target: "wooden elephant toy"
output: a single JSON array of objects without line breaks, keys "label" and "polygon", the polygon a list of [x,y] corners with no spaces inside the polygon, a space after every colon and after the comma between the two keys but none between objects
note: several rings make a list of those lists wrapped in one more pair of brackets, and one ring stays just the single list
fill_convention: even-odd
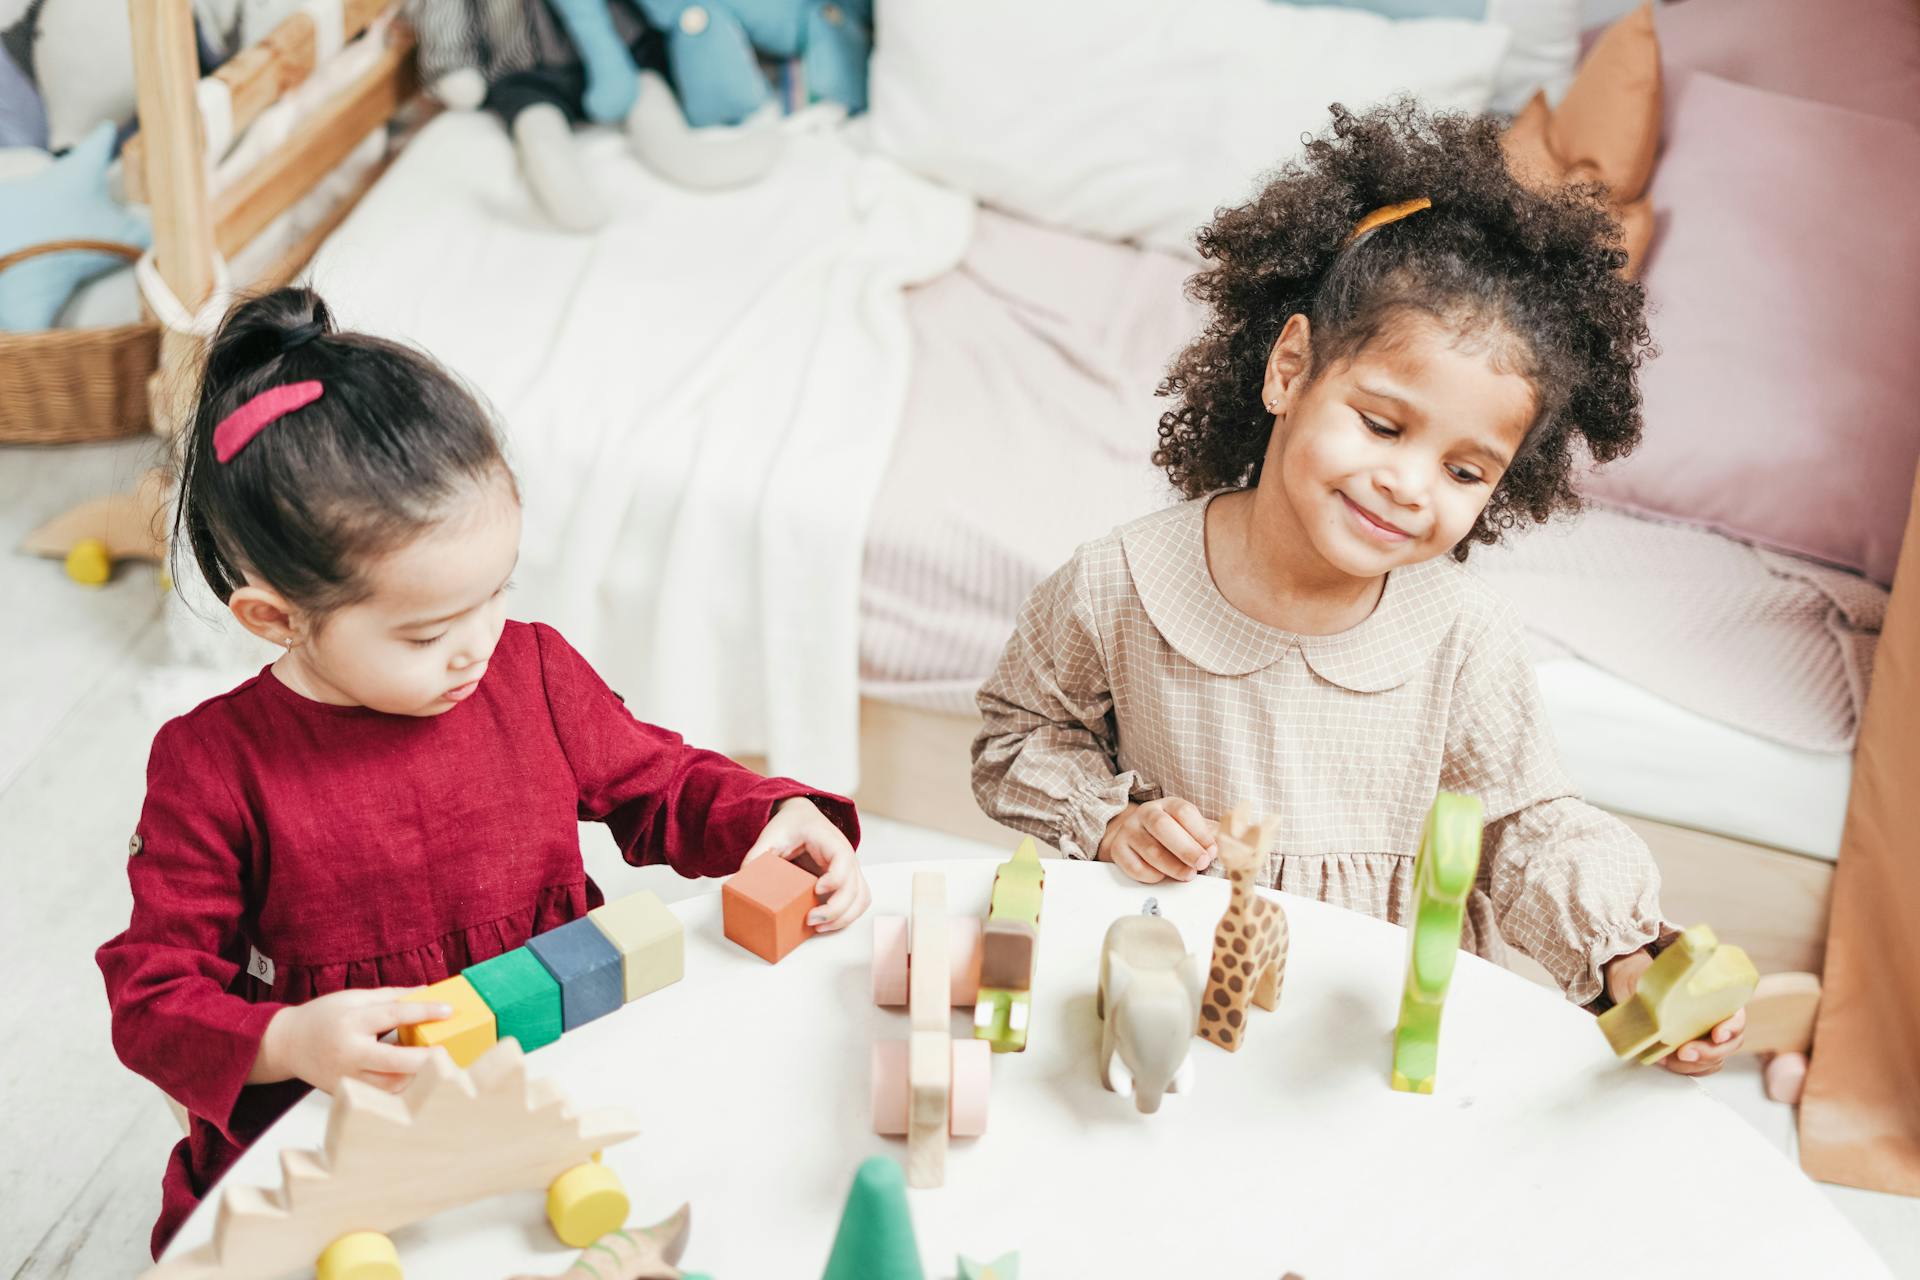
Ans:
[{"label": "wooden elephant toy", "polygon": [[1166,1092],[1187,1092],[1192,1088],[1193,1070],[1189,1057],[1207,974],[1204,957],[1189,954],[1177,927],[1159,915],[1144,914],[1119,918],[1110,927],[1103,942],[1097,1008],[1102,1021],[1101,1053],[1102,1081],[1109,1090],[1133,1097],[1141,1114],[1156,1113]]}]

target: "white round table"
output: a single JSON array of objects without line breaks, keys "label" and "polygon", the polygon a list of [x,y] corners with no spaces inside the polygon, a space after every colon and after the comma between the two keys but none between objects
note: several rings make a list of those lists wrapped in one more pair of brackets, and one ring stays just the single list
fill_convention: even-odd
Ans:
[{"label": "white round table", "polygon": [[[1107,866],[1049,860],[1029,1049],[996,1057],[987,1134],[952,1144],[944,1188],[909,1193],[928,1277],[953,1276],[957,1251],[984,1262],[1018,1249],[1024,1280],[1090,1277],[1396,1277],[1887,1276],[1884,1265],[1811,1182],[1739,1118],[1687,1079],[1615,1061],[1590,1016],[1500,967],[1463,955],[1444,1016],[1436,1092],[1429,1097],[1391,1091],[1387,1073],[1406,948],[1402,929],[1315,902],[1283,896],[1293,938],[1279,1010],[1253,1012],[1246,1045],[1235,1055],[1195,1039],[1196,1087],[1148,1117],[1098,1083],[1094,1002],[1100,942],[1109,923],[1154,896],[1194,950],[1207,948],[1228,892],[1222,879],[1141,887]],[[581,1106],[622,1103],[638,1114],[642,1135],[604,1153],[633,1196],[633,1222],[652,1222],[691,1201],[693,1230],[683,1266],[726,1280],[801,1280],[821,1273],[856,1164],[876,1152],[904,1157],[904,1142],[875,1136],[868,1121],[868,1057],[873,1039],[907,1037],[908,1017],[871,1003],[869,922],[809,942],[772,967],[723,939],[716,892],[674,905],[686,927],[686,978],[530,1055],[530,1072],[554,1076]],[[564,1271],[575,1256],[546,1227],[543,1197],[531,1192],[464,1207],[392,1234],[410,1280],[469,1280]],[[946,872],[950,912],[984,914],[997,857],[868,867],[877,912],[906,913],[915,871]],[[316,1093],[299,1104],[241,1159],[231,1177],[274,1185],[281,1148],[320,1144],[329,1103]],[[208,1238],[217,1190],[179,1233],[174,1255]],[[952,1029],[967,1035],[970,1011],[960,1010]]]}]

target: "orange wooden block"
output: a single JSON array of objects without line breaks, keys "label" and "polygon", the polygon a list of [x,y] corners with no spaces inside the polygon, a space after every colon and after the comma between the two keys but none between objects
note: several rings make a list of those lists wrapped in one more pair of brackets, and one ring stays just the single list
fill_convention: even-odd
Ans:
[{"label": "orange wooden block", "polygon": [[722,886],[723,931],[727,938],[771,963],[776,963],[813,932],[806,918],[815,905],[817,877],[788,860],[774,855],[763,855],[751,861]]},{"label": "orange wooden block", "polygon": [[467,1067],[493,1046],[497,1037],[495,1015],[465,976],[458,975],[410,993],[408,999],[429,1003],[445,1003],[454,1010],[449,1019],[400,1027],[399,1039],[402,1044],[431,1047],[436,1045],[445,1048],[457,1067]]}]

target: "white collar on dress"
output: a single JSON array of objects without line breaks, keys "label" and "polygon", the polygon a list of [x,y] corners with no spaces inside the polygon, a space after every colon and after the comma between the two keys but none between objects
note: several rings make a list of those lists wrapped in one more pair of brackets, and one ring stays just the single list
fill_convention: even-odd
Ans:
[{"label": "white collar on dress", "polygon": [[1321,678],[1353,692],[1378,692],[1401,686],[1423,667],[1457,620],[1461,605],[1461,567],[1444,558],[1391,571],[1376,609],[1358,625],[1333,635],[1304,635],[1270,626],[1240,612],[1220,592],[1207,567],[1204,536],[1205,509],[1216,493],[1175,505],[1122,528],[1118,534],[1134,586],[1153,624],[1178,653],[1206,671],[1232,677],[1264,669],[1298,646],[1309,667]]}]

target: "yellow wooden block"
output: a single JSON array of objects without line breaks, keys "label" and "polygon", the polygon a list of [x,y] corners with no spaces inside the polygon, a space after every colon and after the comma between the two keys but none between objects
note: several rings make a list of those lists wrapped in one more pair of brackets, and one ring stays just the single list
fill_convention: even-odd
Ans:
[{"label": "yellow wooden block", "polygon": [[1745,952],[1737,946],[1720,944],[1711,928],[1703,924],[1688,928],[1647,968],[1633,997],[1600,1015],[1598,1024],[1618,1057],[1637,1057],[1642,1064],[1654,1064],[1686,1043],[1702,1035],[1745,1005],[1754,992],[1759,976]]},{"label": "yellow wooden block", "polygon": [[428,1047],[438,1046],[445,1049],[457,1066],[469,1066],[495,1044],[497,1036],[495,1015],[465,976],[457,975],[409,994],[409,999],[422,1002],[445,1003],[453,1008],[453,1016],[439,1021],[415,1024],[401,1028],[399,1037],[401,1044]]}]

